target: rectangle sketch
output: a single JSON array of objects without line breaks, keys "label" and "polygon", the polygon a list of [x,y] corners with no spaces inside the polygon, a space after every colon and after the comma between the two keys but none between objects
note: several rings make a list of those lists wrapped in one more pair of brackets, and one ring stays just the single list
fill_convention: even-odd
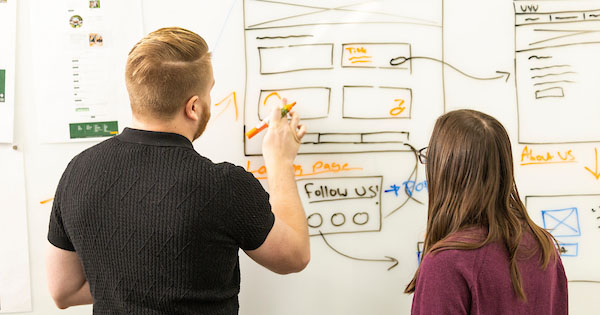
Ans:
[{"label": "rectangle sketch", "polygon": [[551,87],[553,88],[549,88],[538,90],[536,90],[536,99],[544,98],[549,97],[564,97],[564,91],[562,87]]},{"label": "rectangle sketch", "polygon": [[258,47],[260,59],[260,64],[261,74],[273,74],[305,70],[314,70],[333,69],[333,44],[326,44],[313,44],[293,45],[273,47]]},{"label": "rectangle sketch", "polygon": [[412,98],[412,91],[410,88],[392,87],[354,86],[343,86],[343,117],[355,119],[386,119],[411,118]]},{"label": "rectangle sketch", "polygon": [[597,74],[600,67],[600,61],[597,57],[600,53],[600,12],[598,4],[593,2],[565,1],[514,1],[515,17],[515,64],[519,126],[519,142],[530,144],[594,142],[600,141],[600,128],[595,119],[600,116],[600,88],[600,78]]},{"label": "rectangle sketch", "polygon": [[407,151],[406,143],[408,143],[409,135],[407,132],[384,132],[364,133],[307,133],[303,139],[299,150],[299,154],[318,153],[324,154],[329,153],[336,153],[341,151],[342,148],[345,153],[364,153],[390,151],[399,152]]},{"label": "rectangle sketch", "polygon": [[600,217],[600,194],[582,195],[553,195],[525,196],[525,203],[530,216],[535,223],[545,229],[555,237],[558,242],[558,249],[562,257],[562,261],[569,280],[600,281],[600,270],[595,267],[600,259],[600,252],[596,249],[600,240],[600,229],[597,218]]},{"label": "rectangle sketch", "polygon": [[295,107],[293,110],[298,113],[303,120],[312,119],[327,118],[329,114],[331,94],[331,89],[326,87],[300,87],[296,88],[292,88],[273,90],[261,90],[258,105],[258,113],[260,121],[264,119],[269,115],[271,108],[269,105],[278,106],[284,98],[288,99],[288,103],[295,102],[303,105]]},{"label": "rectangle sketch", "polygon": [[[299,0],[262,1],[258,0],[244,0],[246,72],[244,130],[251,130],[283,97],[297,104],[294,110],[299,113],[309,131],[322,136],[307,135],[308,140],[301,145],[299,154],[378,152],[409,151],[409,147],[397,142],[398,137],[390,136],[394,141],[366,141],[361,135],[387,132],[410,134],[444,111],[443,67],[440,63],[428,62],[392,64],[392,59],[422,56],[443,60],[442,39],[442,0],[424,0],[407,7],[403,2],[376,0],[367,3],[335,0],[325,0],[309,5]],[[246,156],[262,155],[262,133],[251,139],[244,138],[244,152]],[[367,87],[372,85],[372,89],[352,90],[348,87]],[[274,91],[279,96],[271,96]]]},{"label": "rectangle sketch", "polygon": [[566,257],[577,257],[578,255],[578,243],[559,243],[559,251],[561,256]]},{"label": "rectangle sketch", "polygon": [[382,176],[373,176],[371,177],[350,177],[305,179],[297,181],[298,190],[307,215],[310,236],[344,233],[372,232],[381,230],[381,202]]}]

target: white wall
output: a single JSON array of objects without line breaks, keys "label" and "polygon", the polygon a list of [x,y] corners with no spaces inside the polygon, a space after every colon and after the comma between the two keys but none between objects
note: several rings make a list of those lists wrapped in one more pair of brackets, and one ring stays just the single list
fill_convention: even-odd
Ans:
[{"label": "white wall", "polygon": [[[337,295],[336,287],[357,286],[357,292],[374,294],[375,301],[365,301],[366,305],[386,303],[391,300],[397,300],[398,313],[406,313],[411,301],[398,290],[403,286],[415,265],[409,250],[415,247],[412,239],[404,245],[403,232],[420,230],[411,225],[422,223],[424,218],[422,206],[412,206],[408,220],[399,215],[386,222],[385,234],[367,235],[359,239],[334,239],[338,245],[350,250],[357,245],[380,244],[385,250],[399,247],[395,253],[402,265],[390,273],[359,264],[352,264],[329,251],[320,240],[313,238],[313,260],[306,276],[283,278],[269,275],[243,258],[242,314],[245,306],[252,311],[288,298],[285,293],[303,294],[312,286],[332,289],[316,295],[303,295],[299,304],[324,303],[337,304],[341,310],[349,306],[346,297]],[[482,2],[474,0],[453,1],[446,0],[446,43],[445,48],[446,60],[467,72],[485,75],[499,70],[512,72],[509,82],[472,82],[446,68],[447,108],[467,107],[486,111],[500,119],[506,126],[513,139],[515,155],[517,162],[524,146],[516,143],[516,129],[514,77],[513,9],[510,1],[498,0]],[[30,35],[29,9],[36,3],[31,0],[18,0],[18,6],[15,126],[14,144],[24,153],[33,309],[33,314],[91,314],[91,307],[87,306],[60,311],[54,305],[46,288],[44,254],[47,245],[46,236],[51,203],[40,205],[40,201],[53,197],[57,182],[70,159],[94,143],[62,144],[43,144],[39,143],[36,109],[36,97],[29,83],[34,79],[32,46],[34,40]],[[567,193],[600,193],[600,185],[581,171],[584,165],[593,165],[593,159],[588,154],[595,144],[570,146],[581,153],[578,168],[516,168],[522,194]],[[202,34],[202,28],[215,27],[207,21],[211,9],[199,11],[181,9],[186,1],[145,1],[145,33],[160,26],[177,25],[188,27]],[[575,283],[569,285],[571,314],[592,314],[596,312],[593,302],[600,292],[599,284]],[[233,90],[243,94],[243,64],[237,62],[243,60],[235,49],[228,53],[237,61],[227,66],[241,68],[227,72],[239,75],[234,78],[219,74],[220,66],[215,65],[217,81],[213,101],[217,100]],[[233,152],[231,159],[240,164],[250,160],[254,163],[260,163],[260,159],[247,159],[240,155],[238,146],[219,152],[210,149],[220,141],[219,132],[209,130],[205,139],[196,144],[197,149],[217,160],[228,159],[228,152]],[[225,28],[223,43],[237,49],[244,48],[238,42],[242,39],[240,2],[233,8],[231,25]],[[377,175],[379,171],[376,161],[370,162],[354,158],[347,158],[352,162],[361,164],[365,170],[359,175]],[[223,21],[228,14],[228,4],[218,4],[212,18],[216,21]],[[397,283],[390,292],[379,293],[376,283],[387,283],[390,279]],[[218,121],[210,123],[214,130],[230,128],[241,131],[241,124],[228,125]],[[334,282],[315,276],[331,268],[332,277],[341,282]],[[335,269],[356,274],[356,279],[338,277]],[[207,37],[210,45],[219,36],[212,30]],[[315,159],[304,157],[299,161],[310,165]],[[398,156],[388,156],[383,161],[395,160]],[[267,291],[261,293],[263,283]],[[380,248],[370,248],[377,252]],[[470,87],[467,93],[464,86]],[[370,249],[361,252],[368,254]],[[563,182],[574,183],[569,186]]]}]

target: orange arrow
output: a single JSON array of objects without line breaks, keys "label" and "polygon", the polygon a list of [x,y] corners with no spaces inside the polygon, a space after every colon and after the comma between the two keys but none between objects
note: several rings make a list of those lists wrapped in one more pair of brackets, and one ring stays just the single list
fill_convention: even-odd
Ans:
[{"label": "orange arrow", "polygon": [[235,110],[235,119],[237,122],[239,115],[238,106],[237,102],[236,93],[235,91],[227,95],[225,98],[218,102],[214,105],[215,107],[219,106],[227,101],[227,103],[223,110],[217,114],[216,118],[220,117],[228,108],[231,104],[234,104]]},{"label": "orange arrow", "polygon": [[596,147],[595,150],[595,161],[596,159],[595,166],[595,171],[590,170],[588,167],[586,167],[584,168],[592,174],[593,174],[597,181],[598,180],[600,179],[600,173],[598,173],[598,152]]}]

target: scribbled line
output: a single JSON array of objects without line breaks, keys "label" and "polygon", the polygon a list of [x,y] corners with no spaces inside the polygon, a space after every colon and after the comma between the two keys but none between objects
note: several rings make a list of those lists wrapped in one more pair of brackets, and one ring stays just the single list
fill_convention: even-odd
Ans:
[{"label": "scribbled line", "polygon": [[550,164],[558,164],[573,163],[577,163],[577,161],[547,161],[549,162],[543,161],[539,161],[541,162],[533,162],[523,163],[519,164],[522,166],[531,165]]},{"label": "scribbled line", "polygon": [[591,17],[595,17],[593,18],[600,17],[600,15],[598,14],[590,14],[587,16]]},{"label": "scribbled line", "polygon": [[565,17],[558,16],[553,17],[557,20],[575,19],[579,18],[577,17],[579,16],[563,16]]},{"label": "scribbled line", "polygon": [[366,197],[360,197],[342,198],[331,199],[321,200],[317,200],[311,201],[308,203],[317,203],[321,202],[338,201],[344,200],[359,199],[371,199],[377,197],[375,196],[370,196]]},{"label": "scribbled line", "polygon": [[562,65],[555,65],[543,67],[530,68],[530,70],[534,71],[535,70],[540,70],[552,68],[565,67],[569,67],[572,65],[568,65],[564,64]]},{"label": "scribbled line", "polygon": [[592,30],[585,30],[579,29],[581,30],[565,29],[549,29],[545,28],[543,29],[534,29],[534,31],[539,32],[570,32],[568,33],[577,32],[581,32],[594,31]]},{"label": "scribbled line", "polygon": [[353,257],[343,253],[334,248],[326,239],[323,233],[319,229],[319,233],[326,245],[335,252],[340,255],[353,260],[363,261],[378,262],[393,262],[393,264],[387,269],[388,271],[397,266],[398,264],[398,260],[392,257],[388,256],[383,256],[387,259],[369,259]]},{"label": "scribbled line", "polygon": [[562,35],[553,37],[546,39],[530,43],[529,44],[530,46],[558,39],[587,34],[593,33],[597,33],[598,31],[591,30],[587,31],[570,31],[564,30],[571,33],[571,34]]},{"label": "scribbled line", "polygon": [[551,81],[535,83],[534,86],[542,85],[546,84],[563,83],[577,83],[576,81],[566,80],[561,80],[557,81]]},{"label": "scribbled line", "polygon": [[313,37],[315,37],[312,35],[291,35],[287,36],[272,36],[256,37],[257,40],[272,39],[279,39],[294,38]]},{"label": "scribbled line", "polygon": [[548,59],[553,57],[551,56],[541,56],[533,55],[529,57],[528,60],[530,60],[534,58],[537,59]]},{"label": "scribbled line", "polygon": [[353,57],[349,58],[349,60],[364,59],[369,59],[373,57],[370,56],[355,56],[357,57]]},{"label": "scribbled line", "polygon": [[349,62],[350,60],[352,64],[361,63],[370,63],[373,61],[369,60],[373,57],[371,56],[355,56],[357,57],[353,57],[349,58]]},{"label": "scribbled line", "polygon": [[543,75],[536,76],[532,76],[531,79],[543,78],[544,77],[551,76],[555,76],[567,74],[576,74],[576,72],[570,71],[565,71],[567,72],[555,73],[551,73]]},{"label": "scribbled line", "polygon": [[539,18],[526,18],[525,21],[535,21],[539,20]]}]

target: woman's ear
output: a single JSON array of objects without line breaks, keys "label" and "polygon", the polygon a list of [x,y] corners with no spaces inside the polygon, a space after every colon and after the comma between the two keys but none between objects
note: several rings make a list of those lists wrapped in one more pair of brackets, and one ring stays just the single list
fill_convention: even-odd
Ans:
[{"label": "woman's ear", "polygon": [[200,118],[202,114],[203,109],[199,101],[199,97],[196,95],[194,95],[186,102],[184,112],[185,116],[190,119],[196,121],[200,120]]}]

